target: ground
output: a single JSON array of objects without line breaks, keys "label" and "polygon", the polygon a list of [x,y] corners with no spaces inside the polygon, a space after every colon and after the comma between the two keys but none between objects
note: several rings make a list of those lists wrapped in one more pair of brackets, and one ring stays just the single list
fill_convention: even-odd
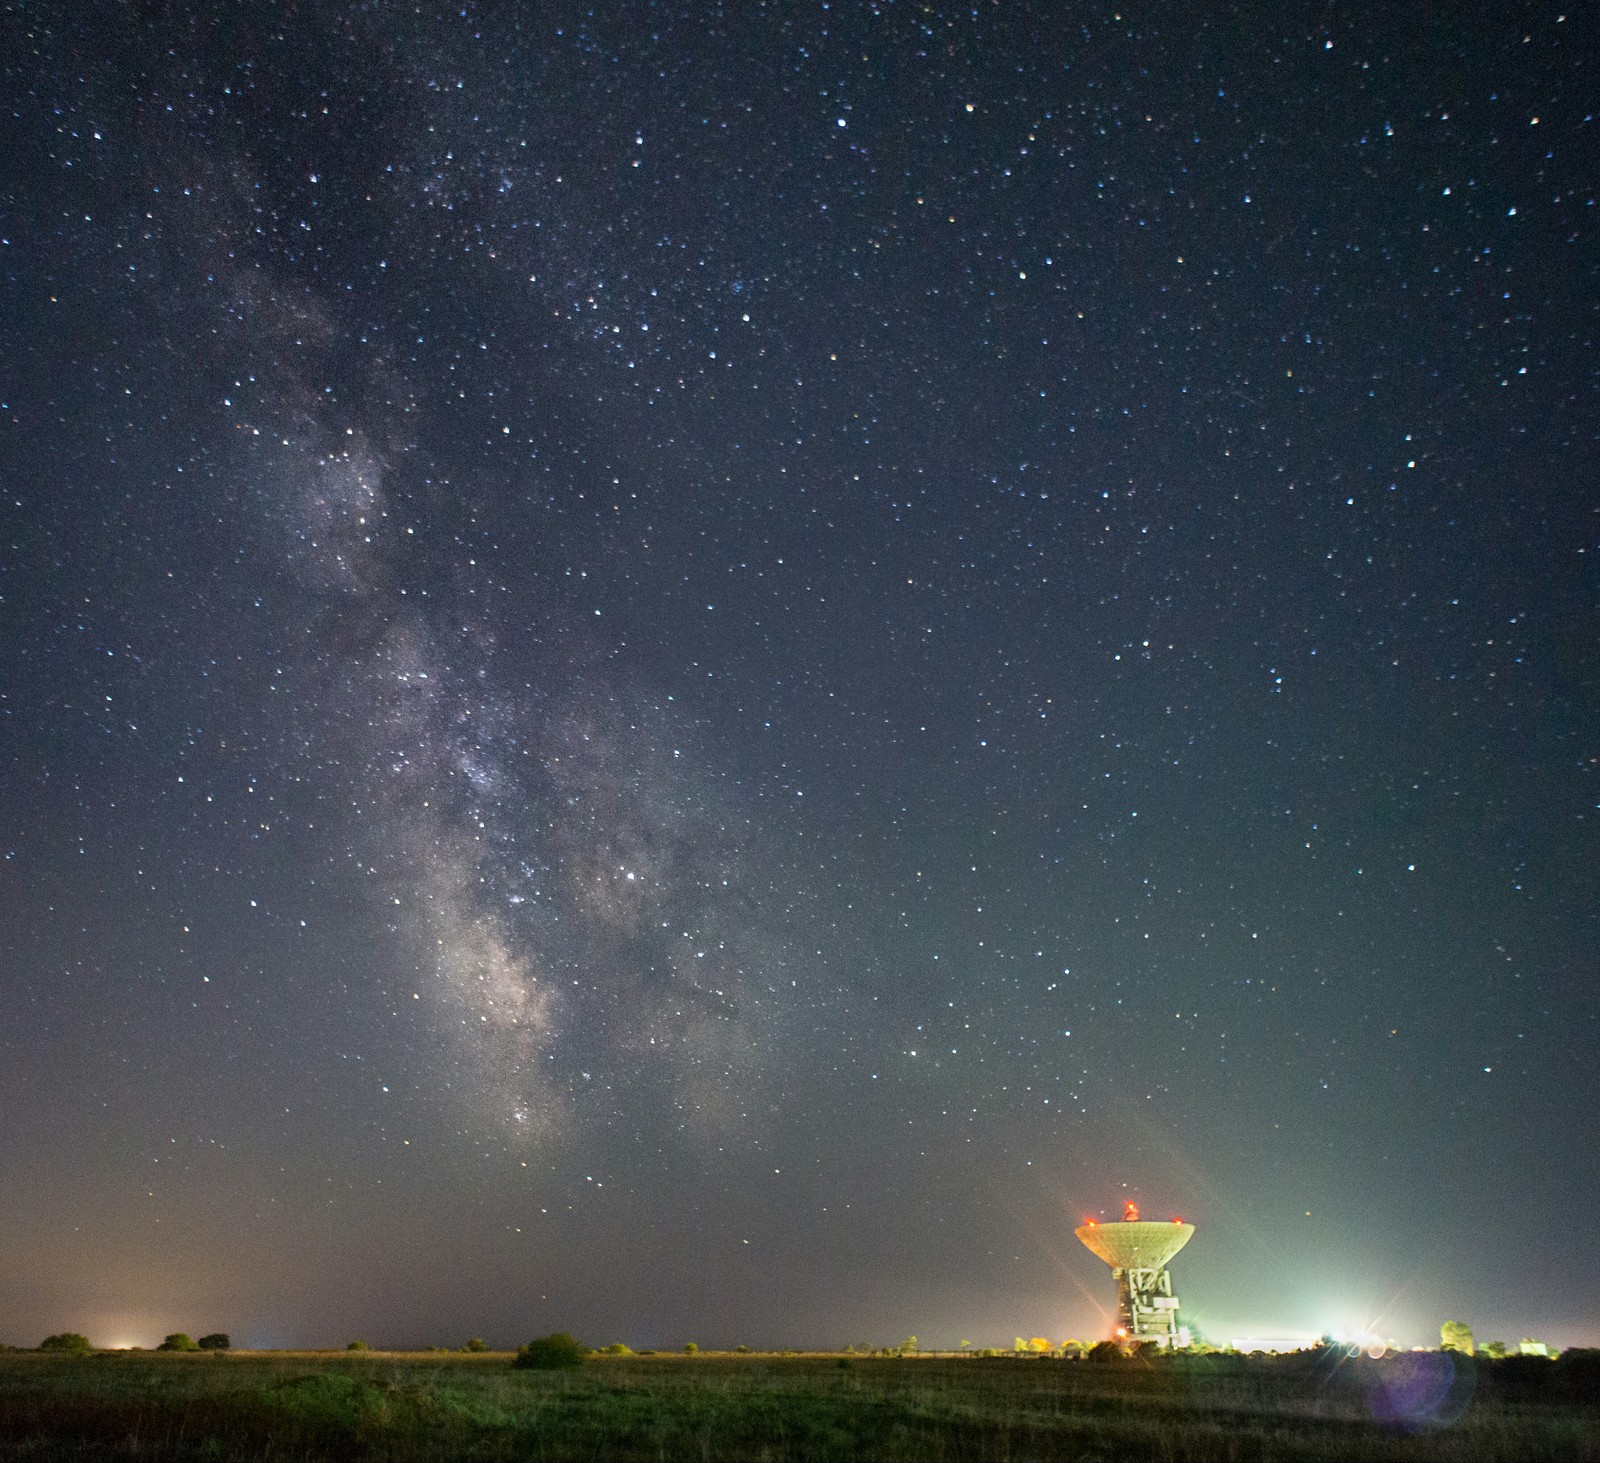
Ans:
[{"label": "ground", "polygon": [[1376,1362],[1328,1353],[1279,1358],[1200,1357],[1103,1364],[1045,1358],[786,1356],[720,1354],[603,1356],[567,1372],[515,1371],[508,1354],[364,1353],[100,1354],[78,1358],[15,1353],[0,1357],[0,1462],[135,1458],[160,1463],[207,1459],[342,1460],[498,1459],[913,1460],[964,1459],[1138,1460],[1451,1460],[1600,1460],[1600,1407],[1590,1366],[1540,1362],[1533,1367],[1412,1353]]}]

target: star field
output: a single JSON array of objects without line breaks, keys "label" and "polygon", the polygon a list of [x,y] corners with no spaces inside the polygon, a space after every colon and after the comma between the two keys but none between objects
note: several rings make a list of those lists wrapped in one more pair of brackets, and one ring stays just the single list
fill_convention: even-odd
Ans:
[{"label": "star field", "polygon": [[0,198],[0,1010],[0,1340],[71,1329],[130,1343],[215,1325],[247,1345],[512,1341],[555,1328],[648,1346],[1101,1336],[1112,1288],[1070,1229],[1128,1199],[1199,1226],[1175,1273],[1187,1316],[1211,1337],[1369,1326],[1414,1345],[1458,1314],[1484,1336],[1596,1345],[1594,1287],[1556,1265],[1594,1226],[1596,731],[1595,35],[1588,15],[1537,4],[1351,16],[1317,7],[791,5],[580,7],[212,4],[151,15],[12,0],[0,5],[9,103]]}]

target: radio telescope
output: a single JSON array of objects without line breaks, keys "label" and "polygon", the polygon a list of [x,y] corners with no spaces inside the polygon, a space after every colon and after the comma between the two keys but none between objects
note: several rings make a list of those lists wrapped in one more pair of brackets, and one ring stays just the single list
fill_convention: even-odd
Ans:
[{"label": "radio telescope", "polygon": [[1118,1338],[1130,1341],[1151,1341],[1165,1348],[1187,1345],[1187,1332],[1180,1332],[1177,1319],[1179,1300],[1173,1292],[1168,1264],[1193,1236],[1195,1227],[1177,1218],[1169,1222],[1141,1221],[1136,1203],[1127,1202],[1122,1222],[1101,1224],[1091,1220],[1075,1230],[1076,1237],[1111,1269],[1118,1288]]}]

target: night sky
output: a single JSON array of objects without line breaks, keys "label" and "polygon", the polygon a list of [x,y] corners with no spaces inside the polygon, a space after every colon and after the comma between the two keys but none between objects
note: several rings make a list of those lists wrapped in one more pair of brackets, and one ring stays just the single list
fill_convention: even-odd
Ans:
[{"label": "night sky", "polygon": [[1457,1317],[1485,1338],[1600,1344],[1596,1143],[1600,788],[1596,34],[1588,7],[796,3],[119,5],[0,3],[0,1341],[79,1329],[104,1345],[225,1329],[238,1345],[514,1343],[553,1329],[634,1346],[984,1345],[1109,1334],[1113,1283],[1071,1229],[1124,1203],[1198,1225],[1173,1274],[1188,1319],[1213,1338],[1368,1329],[1416,1345]]}]

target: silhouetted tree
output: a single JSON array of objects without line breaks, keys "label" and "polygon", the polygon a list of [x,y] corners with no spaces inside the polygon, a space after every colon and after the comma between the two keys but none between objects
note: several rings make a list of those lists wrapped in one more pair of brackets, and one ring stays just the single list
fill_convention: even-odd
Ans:
[{"label": "silhouetted tree", "polygon": [[198,1349],[206,1351],[225,1351],[230,1349],[231,1341],[228,1333],[211,1333],[200,1338],[197,1343]]},{"label": "silhouetted tree", "polygon": [[45,1338],[39,1345],[38,1350],[42,1352],[53,1352],[73,1354],[85,1354],[92,1348],[86,1336],[79,1333],[58,1333]]},{"label": "silhouetted tree", "polygon": [[198,1343],[186,1333],[179,1332],[167,1335],[157,1349],[162,1351],[183,1352],[191,1352],[199,1349]]},{"label": "silhouetted tree", "polygon": [[1441,1328],[1441,1339],[1442,1349],[1473,1356],[1475,1349],[1472,1330],[1465,1322],[1451,1320],[1444,1322]]}]

